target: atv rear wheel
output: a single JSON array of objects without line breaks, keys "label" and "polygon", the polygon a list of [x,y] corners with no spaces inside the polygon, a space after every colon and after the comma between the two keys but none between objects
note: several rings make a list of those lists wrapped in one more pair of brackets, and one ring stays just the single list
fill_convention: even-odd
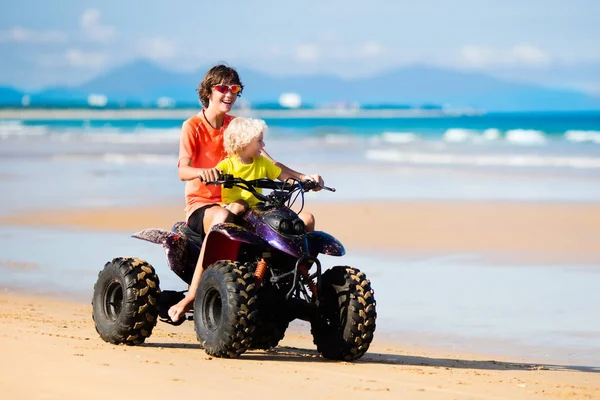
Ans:
[{"label": "atv rear wheel", "polygon": [[229,358],[238,357],[249,348],[252,334],[255,328],[256,308],[256,300],[254,278],[245,266],[237,262],[225,261],[219,261],[209,266],[203,273],[196,294],[194,305],[194,321],[197,337],[207,353],[212,356]]},{"label": "atv rear wheel", "polygon": [[137,258],[116,258],[106,264],[94,286],[94,292],[92,302],[93,310],[92,314],[96,330],[104,341],[115,344],[137,345],[142,343],[150,336],[157,321],[158,311],[158,300],[160,293],[159,280],[153,267],[145,261]]},{"label": "atv rear wheel", "polygon": [[322,277],[321,294],[321,317],[311,322],[311,332],[318,350],[324,358],[330,359],[351,361],[362,357],[368,349],[372,340],[375,329],[376,311],[376,304],[370,284],[364,273],[355,268],[344,266],[336,266],[324,273]]}]

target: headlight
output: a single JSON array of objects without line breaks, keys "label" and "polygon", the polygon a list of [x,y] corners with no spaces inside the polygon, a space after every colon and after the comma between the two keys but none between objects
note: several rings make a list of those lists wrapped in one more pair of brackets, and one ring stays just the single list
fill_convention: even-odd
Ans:
[{"label": "headlight", "polygon": [[291,211],[275,210],[274,211],[265,213],[264,220],[273,230],[285,235],[303,235],[305,232],[305,226],[303,222],[296,214]]},{"label": "headlight", "polygon": [[293,226],[295,234],[299,235],[304,234],[305,230],[305,226],[303,221],[301,219],[297,219],[294,223]]},{"label": "headlight", "polygon": [[279,231],[286,234],[289,233],[290,229],[292,226],[289,220],[281,220],[279,226]]}]

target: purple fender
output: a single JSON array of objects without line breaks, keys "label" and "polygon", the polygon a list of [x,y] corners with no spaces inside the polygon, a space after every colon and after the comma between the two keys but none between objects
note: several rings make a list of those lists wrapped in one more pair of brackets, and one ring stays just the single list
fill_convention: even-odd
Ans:
[{"label": "purple fender", "polygon": [[307,238],[309,245],[311,255],[315,256],[320,253],[322,254],[334,256],[343,256],[345,253],[345,249],[341,242],[331,235],[325,232],[321,231],[315,231],[307,233]]},{"label": "purple fender", "polygon": [[239,225],[231,223],[221,223],[212,227],[209,235],[213,232],[219,233],[224,236],[228,239],[233,241],[246,243],[254,245],[266,245],[265,241],[255,235]]},{"label": "purple fender", "polygon": [[162,245],[165,251],[170,269],[185,282],[190,284],[196,265],[199,255],[200,250],[198,245],[191,241],[174,232],[161,229],[146,229],[131,235],[135,238]]}]

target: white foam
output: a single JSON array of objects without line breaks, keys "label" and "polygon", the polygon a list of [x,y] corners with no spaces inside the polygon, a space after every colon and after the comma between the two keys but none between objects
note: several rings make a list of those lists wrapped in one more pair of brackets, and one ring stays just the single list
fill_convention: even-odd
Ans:
[{"label": "white foam", "polygon": [[489,166],[532,167],[565,167],[587,169],[600,169],[600,157],[569,157],[510,154],[506,155],[466,155],[446,153],[445,154],[416,152],[404,152],[397,150],[368,150],[365,154],[366,158],[372,160],[399,163],[430,165],[456,165]]},{"label": "white foam", "polygon": [[142,153],[127,154],[123,153],[104,153],[100,154],[62,154],[56,155],[51,158],[54,161],[90,161],[95,160],[111,164],[165,164],[176,165],[177,161],[177,157],[173,155]]},{"label": "white foam", "polygon": [[500,139],[500,132],[498,129],[494,128],[489,128],[485,130],[484,131],[481,136],[484,140],[493,141],[491,140],[496,140]]},{"label": "white foam", "polygon": [[565,139],[569,141],[581,143],[586,142],[590,142],[600,144],[600,132],[598,131],[568,130],[564,135]]},{"label": "white foam", "polygon": [[0,139],[7,139],[11,137],[21,137],[40,136],[45,135],[49,132],[46,126],[29,126],[23,125],[22,121],[16,120],[0,120]]},{"label": "white foam", "polygon": [[380,137],[383,142],[395,144],[405,144],[413,142],[418,140],[419,138],[415,133],[409,132],[383,132]]},{"label": "white foam", "polygon": [[353,135],[339,134],[327,134],[323,136],[324,142],[329,145],[345,145],[352,144],[357,142],[361,139]]},{"label": "white foam", "polygon": [[131,154],[111,153],[107,153],[102,156],[102,160],[107,163],[118,164],[166,164],[177,165],[177,156],[154,154]]},{"label": "white foam", "polygon": [[513,129],[515,130],[510,130],[505,133],[505,140],[512,143],[522,145],[538,145],[545,144],[547,140],[544,132],[538,130],[518,129]]},{"label": "white foam", "polygon": [[476,131],[470,130],[468,129],[454,128],[446,130],[443,136],[443,140],[447,142],[457,143],[464,142],[468,141],[477,136]]},{"label": "white foam", "polygon": [[178,143],[180,139],[180,129],[137,129],[132,132],[124,132],[120,130],[111,130],[107,132],[103,129],[103,133],[87,133],[84,138],[85,141],[100,143],[138,144],[150,144],[173,143]]}]

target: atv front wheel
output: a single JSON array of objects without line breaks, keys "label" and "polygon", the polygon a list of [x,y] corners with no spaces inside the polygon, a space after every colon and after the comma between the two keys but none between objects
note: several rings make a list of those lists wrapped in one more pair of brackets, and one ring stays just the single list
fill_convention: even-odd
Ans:
[{"label": "atv front wheel", "polygon": [[370,284],[364,273],[355,268],[344,266],[335,266],[322,275],[320,317],[311,322],[311,330],[318,352],[326,359],[352,361],[363,356],[369,348],[375,330],[376,310],[376,304]]},{"label": "atv front wheel", "polygon": [[259,289],[257,296],[257,306],[256,327],[252,335],[252,339],[250,347],[252,349],[268,350],[277,346],[284,336],[289,324],[289,317],[285,314],[286,310],[281,305],[285,303],[285,297],[275,292],[264,289]]},{"label": "atv front wheel", "polygon": [[207,354],[218,357],[232,358],[239,356],[249,348],[251,341],[251,335],[255,328],[256,308],[256,300],[254,278],[245,266],[238,262],[224,261],[219,261],[209,266],[203,273],[196,294],[194,305],[194,321],[197,338],[203,346]]},{"label": "atv front wheel", "polygon": [[137,258],[116,258],[106,264],[94,286],[94,292],[92,302],[95,327],[100,336],[104,341],[115,344],[137,345],[142,343],[150,336],[157,321],[158,311],[158,301],[160,293],[159,280],[153,267],[145,261]]}]

